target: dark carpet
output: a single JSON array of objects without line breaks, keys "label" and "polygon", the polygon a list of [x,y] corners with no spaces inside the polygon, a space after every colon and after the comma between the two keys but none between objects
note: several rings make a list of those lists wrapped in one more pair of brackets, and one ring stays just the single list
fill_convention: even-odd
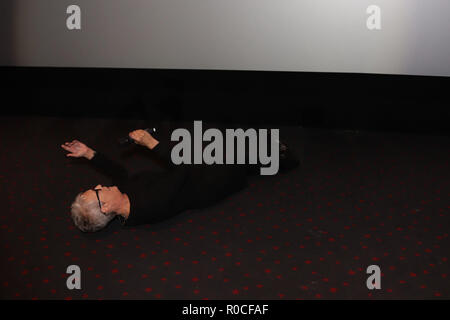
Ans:
[{"label": "dark carpet", "polygon": [[[63,142],[78,139],[123,161],[132,172],[138,172],[149,166],[150,160],[137,148],[122,151],[114,141],[133,129],[146,127],[144,121],[112,119],[76,119],[5,117],[0,119],[0,203],[1,251],[0,290],[2,299],[421,299],[450,298],[450,243],[448,234],[450,225],[450,137],[443,136],[368,132],[341,132],[285,127],[284,139],[302,156],[302,167],[290,172],[274,176],[252,178],[250,187],[207,209],[187,211],[163,223],[123,229],[117,219],[99,233],[85,234],[75,228],[69,216],[69,208],[76,194],[99,183],[108,185],[108,179],[88,167],[85,160],[67,158],[60,146]],[[79,265],[82,271],[82,290],[68,290],[66,286],[66,270],[69,265]],[[368,290],[366,268],[378,264],[382,273],[380,290]]]}]

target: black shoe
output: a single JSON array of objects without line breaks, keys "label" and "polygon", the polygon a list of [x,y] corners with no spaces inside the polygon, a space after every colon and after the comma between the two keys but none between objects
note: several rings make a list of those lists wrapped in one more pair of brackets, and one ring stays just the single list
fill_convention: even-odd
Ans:
[{"label": "black shoe", "polygon": [[280,167],[280,171],[285,172],[293,169],[297,167],[300,163],[299,159],[296,156],[288,146],[287,144],[281,141],[277,141],[279,142],[279,151]]},{"label": "black shoe", "polygon": [[286,159],[288,150],[288,148],[286,144],[280,141],[278,141],[279,145],[279,154],[280,160],[282,159]]}]

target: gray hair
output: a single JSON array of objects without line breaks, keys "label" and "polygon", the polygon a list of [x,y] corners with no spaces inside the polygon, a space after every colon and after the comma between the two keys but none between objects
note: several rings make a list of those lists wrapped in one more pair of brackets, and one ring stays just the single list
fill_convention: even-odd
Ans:
[{"label": "gray hair", "polygon": [[94,232],[99,230],[103,228],[115,217],[115,213],[111,213],[105,214],[100,210],[98,202],[96,200],[88,202],[81,197],[83,193],[81,193],[76,196],[75,200],[71,206],[71,216],[74,223],[81,231],[86,232]]}]

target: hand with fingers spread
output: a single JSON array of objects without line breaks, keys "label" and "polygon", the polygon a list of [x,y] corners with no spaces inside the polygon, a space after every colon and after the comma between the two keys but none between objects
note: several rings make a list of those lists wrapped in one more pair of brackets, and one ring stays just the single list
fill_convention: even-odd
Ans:
[{"label": "hand with fingers spread", "polygon": [[66,156],[71,157],[77,158],[84,157],[90,160],[92,159],[95,153],[95,151],[90,148],[83,143],[77,140],[73,140],[72,142],[67,142],[61,145],[61,147],[65,150],[69,152]]}]

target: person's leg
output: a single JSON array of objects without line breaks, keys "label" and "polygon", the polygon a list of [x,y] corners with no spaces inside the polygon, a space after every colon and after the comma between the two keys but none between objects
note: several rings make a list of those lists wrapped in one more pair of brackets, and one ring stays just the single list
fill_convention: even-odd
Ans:
[{"label": "person's leg", "polygon": [[[297,167],[300,163],[298,156],[283,140],[282,136],[282,132],[280,129],[279,135],[279,139],[277,140],[279,159],[279,172],[285,172],[293,169]],[[246,141],[245,156],[245,164],[241,164],[245,169],[246,173],[249,175],[261,175],[261,168],[265,166],[259,163],[253,164],[250,163],[249,149],[248,141]],[[268,130],[267,139],[268,153],[272,155],[271,144],[271,136],[269,128]],[[248,125],[237,126],[233,129],[241,128],[245,131],[252,128],[258,133],[259,127],[252,127]],[[235,163],[236,163],[237,145],[234,146]],[[259,140],[258,145],[257,150],[259,150]],[[258,141],[260,138],[258,136]]]},{"label": "person's leg", "polygon": [[245,169],[243,166],[233,165],[191,165],[191,169],[189,171],[190,176],[189,183],[189,189],[191,192],[192,201],[191,202],[193,208],[204,208],[213,205],[239,191],[243,189],[248,185],[247,180],[247,174]]},{"label": "person's leg", "polygon": [[[174,165],[170,158],[172,148],[179,142],[175,141],[171,141],[171,135],[173,131],[178,128],[183,128],[189,131],[191,136],[191,161],[194,155],[194,122],[185,121],[176,123],[166,121],[158,124],[155,138],[160,141],[161,145],[156,152],[163,158],[166,163],[170,166]],[[286,144],[282,141],[278,141],[279,167],[279,172],[284,172],[296,168],[299,164],[299,159],[295,152]],[[202,123],[202,132],[206,131],[209,128],[214,128],[218,129],[222,132],[224,147],[223,152],[224,162],[221,166],[229,166],[232,164],[226,164],[226,157],[227,153],[226,146],[226,129],[236,129],[240,128],[245,131],[249,129],[255,129],[258,135],[258,128],[253,128],[247,125],[214,124],[210,123]],[[249,145],[248,139],[246,139],[245,152],[245,164],[237,164],[237,153],[238,149],[237,143],[234,143],[234,159],[233,164],[244,169],[247,175],[260,175],[261,167],[265,167],[259,163],[254,164],[250,164]],[[269,149],[271,145],[271,141],[270,130],[267,136],[268,151],[271,155],[273,151]],[[191,164],[193,165],[188,165],[190,169],[197,165]],[[204,148],[207,143],[203,143]],[[255,149],[258,150],[259,146]],[[257,155],[256,159],[259,160]]]}]

